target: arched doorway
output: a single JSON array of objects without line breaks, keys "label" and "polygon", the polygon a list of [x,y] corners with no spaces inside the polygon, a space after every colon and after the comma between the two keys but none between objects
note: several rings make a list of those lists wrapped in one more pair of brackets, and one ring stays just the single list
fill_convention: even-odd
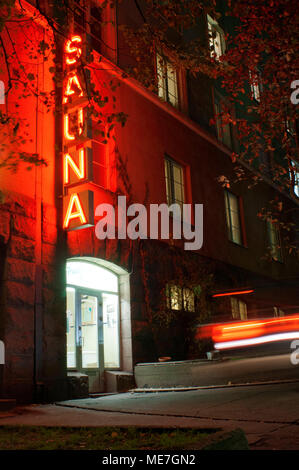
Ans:
[{"label": "arched doorway", "polygon": [[74,258],[67,261],[66,274],[67,290],[67,328],[66,333],[67,341],[67,368],[69,372],[74,371],[88,375],[89,379],[89,390],[93,392],[103,391],[105,387],[104,370],[120,370],[123,362],[121,356],[122,349],[121,338],[121,305],[122,287],[124,283],[119,280],[129,275],[120,268],[102,260],[90,258]]}]

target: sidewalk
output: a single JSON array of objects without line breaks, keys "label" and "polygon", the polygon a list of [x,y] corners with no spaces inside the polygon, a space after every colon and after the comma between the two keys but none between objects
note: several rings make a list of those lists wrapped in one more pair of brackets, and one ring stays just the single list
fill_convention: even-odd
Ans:
[{"label": "sidewalk", "polygon": [[240,428],[244,430],[251,449],[266,449],[299,450],[299,382],[288,383],[205,389],[181,392],[137,393],[127,393],[86,399],[67,401],[50,405],[34,405],[22,408],[17,408],[14,413],[0,415],[0,424],[19,425],[74,426],[107,426],[182,427],[215,428],[226,430]]}]

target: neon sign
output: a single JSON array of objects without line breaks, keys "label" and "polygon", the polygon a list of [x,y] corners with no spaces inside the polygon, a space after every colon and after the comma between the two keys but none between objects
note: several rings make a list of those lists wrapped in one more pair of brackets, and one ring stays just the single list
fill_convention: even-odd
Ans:
[{"label": "neon sign", "polygon": [[68,79],[65,91],[63,102],[63,104],[65,104],[69,103],[69,97],[77,94],[80,97],[84,96],[83,95],[83,90],[80,83],[79,79],[76,73],[74,73],[68,77]]},{"label": "neon sign", "polygon": [[[71,194],[65,217],[63,227],[65,228],[69,228],[70,222],[72,219],[76,219],[79,218],[81,222],[82,225],[86,224],[87,220],[78,195],[77,193],[72,193],[74,194]],[[72,211],[75,209],[75,212]]]},{"label": "neon sign", "polygon": [[82,54],[82,47],[78,47],[82,45],[82,38],[79,36],[74,36],[69,40],[67,41],[65,46],[66,60],[66,64],[69,65],[73,65],[77,63]]},{"label": "neon sign", "polygon": [[[68,73],[64,90],[63,103],[66,109],[63,120],[63,126],[64,144],[66,148],[63,157],[63,183],[64,187],[63,210],[63,228],[66,230],[74,230],[87,227],[94,225],[93,218],[93,192],[88,190],[79,192],[78,185],[92,180],[92,149],[78,140],[82,136],[85,122],[84,111],[82,104],[82,98],[84,98],[84,93],[76,67],[82,54],[82,37],[75,35],[65,43],[65,63]],[[70,110],[70,106],[75,106],[78,99],[80,103],[75,110]]]},{"label": "neon sign", "polygon": [[[73,132],[72,134],[73,129],[70,129],[71,116],[68,113],[64,115],[64,137],[67,141],[76,140],[76,136]],[[84,123],[84,113],[83,108],[80,108],[77,112],[77,132],[78,136],[82,135],[83,131]]]}]

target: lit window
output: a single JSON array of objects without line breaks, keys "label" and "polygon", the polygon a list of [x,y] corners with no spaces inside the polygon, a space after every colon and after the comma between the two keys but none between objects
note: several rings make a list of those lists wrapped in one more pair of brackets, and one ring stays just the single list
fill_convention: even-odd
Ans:
[{"label": "lit window", "polygon": [[161,55],[157,53],[156,57],[157,69],[158,91],[158,96],[165,101],[169,103],[175,107],[178,107],[179,103],[178,96],[178,92],[177,73],[175,69],[172,65],[166,58]]},{"label": "lit window", "polygon": [[107,269],[99,266],[95,264],[85,262],[81,261],[69,261],[67,264],[67,269],[66,274],[67,284],[74,286],[78,286],[95,290],[100,290],[117,293],[118,291],[118,279],[116,275]]},{"label": "lit window", "polygon": [[224,101],[216,93],[214,98],[215,108],[215,116],[217,135],[218,139],[225,145],[231,149],[233,148],[233,126],[231,121],[232,111]]},{"label": "lit window", "polygon": [[166,285],[166,291],[167,307],[171,309],[171,310],[175,310],[179,311],[183,310],[187,312],[195,312],[195,301],[194,292],[189,288],[183,288],[179,286],[175,285]]},{"label": "lit window", "polygon": [[261,92],[261,88],[260,73],[258,72],[253,72],[249,71],[249,75],[250,85],[252,97],[255,101],[260,102]]},{"label": "lit window", "polygon": [[167,201],[168,205],[174,204],[178,204],[182,207],[184,200],[184,172],[183,167],[169,158],[165,158],[165,173],[166,189]]},{"label": "lit window", "polygon": [[292,160],[290,162],[291,167],[289,170],[290,179],[293,191],[296,196],[299,197],[299,163]]},{"label": "lit window", "polygon": [[213,57],[218,60],[225,52],[225,42],[224,33],[222,29],[220,27],[217,21],[212,19],[208,14],[207,16],[208,29],[209,37],[209,42],[211,54],[211,57]]},{"label": "lit window", "polygon": [[242,245],[242,232],[241,228],[240,217],[239,200],[237,196],[228,191],[225,191],[225,198],[226,218],[228,229],[229,239],[235,243]]},{"label": "lit window", "polygon": [[247,304],[243,301],[237,298],[233,297],[231,297],[231,304],[232,318],[238,320],[238,319],[242,320],[246,320],[247,318]]},{"label": "lit window", "polygon": [[174,285],[172,286],[167,286],[167,307],[173,310],[182,310],[182,289],[179,287]]},{"label": "lit window", "polygon": [[282,255],[281,242],[279,229],[277,225],[271,221],[267,220],[267,227],[269,246],[271,255],[273,260],[282,262]]},{"label": "lit window", "polygon": [[183,300],[184,310],[190,312],[194,312],[195,310],[195,300],[194,293],[191,289],[187,288],[183,288]]}]

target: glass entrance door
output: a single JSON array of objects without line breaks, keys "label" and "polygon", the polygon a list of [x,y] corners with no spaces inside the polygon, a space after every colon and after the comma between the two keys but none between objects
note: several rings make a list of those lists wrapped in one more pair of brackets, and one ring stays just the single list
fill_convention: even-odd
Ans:
[{"label": "glass entrance door", "polygon": [[78,291],[79,301],[78,342],[78,349],[79,369],[83,370],[88,369],[98,369],[103,362],[103,324],[102,320],[100,295],[91,295]]},{"label": "glass entrance door", "polygon": [[102,293],[78,289],[71,287],[67,287],[67,366],[69,370],[72,369],[89,376],[90,391],[100,391],[104,380],[104,353],[103,330],[102,301]]}]

